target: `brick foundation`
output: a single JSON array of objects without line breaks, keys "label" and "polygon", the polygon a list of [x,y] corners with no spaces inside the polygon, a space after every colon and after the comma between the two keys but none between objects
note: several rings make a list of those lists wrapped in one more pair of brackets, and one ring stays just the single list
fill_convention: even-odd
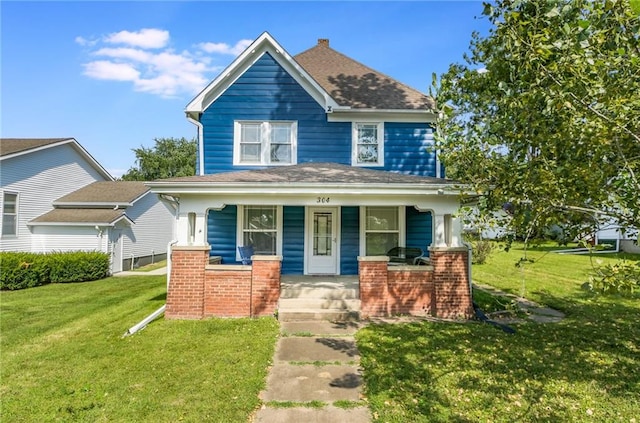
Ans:
[{"label": "brick foundation", "polygon": [[172,254],[172,264],[165,316],[168,319],[200,319],[208,317],[248,317],[272,315],[276,310],[279,298],[280,290],[281,256],[254,256],[252,265],[209,265],[209,247],[174,247]]},{"label": "brick foundation", "polygon": [[468,318],[473,316],[472,301],[468,277],[467,248],[430,248],[430,266],[388,266],[388,256],[359,257],[359,270],[361,313],[363,317],[379,317],[397,315],[432,316],[451,319]]}]

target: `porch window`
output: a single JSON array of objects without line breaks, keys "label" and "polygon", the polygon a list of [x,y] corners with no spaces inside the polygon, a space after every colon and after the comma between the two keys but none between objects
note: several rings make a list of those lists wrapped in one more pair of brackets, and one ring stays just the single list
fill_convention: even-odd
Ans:
[{"label": "porch window", "polygon": [[3,192],[3,200],[2,231],[2,236],[17,236],[17,214],[18,206],[17,208],[18,193]]},{"label": "porch window", "polygon": [[365,255],[385,255],[391,248],[399,246],[405,240],[401,240],[401,225],[399,207],[375,206],[377,207],[366,207],[364,211]]},{"label": "porch window", "polygon": [[355,122],[352,127],[353,135],[353,144],[352,148],[353,152],[353,156],[352,161],[354,165],[361,166],[384,166],[384,127],[382,122],[359,123]]},{"label": "porch window", "polygon": [[296,163],[297,127],[297,123],[284,121],[236,121],[234,125],[234,165],[287,165]]},{"label": "porch window", "polygon": [[255,254],[268,255],[276,255],[279,249],[280,228],[282,227],[279,216],[279,206],[245,206],[241,208],[241,218],[242,222],[240,239],[243,246],[253,245]]}]

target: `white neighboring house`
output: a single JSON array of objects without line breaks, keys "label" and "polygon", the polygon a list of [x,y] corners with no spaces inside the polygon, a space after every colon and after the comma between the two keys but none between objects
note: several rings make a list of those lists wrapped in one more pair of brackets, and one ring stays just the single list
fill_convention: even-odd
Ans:
[{"label": "white neighboring house", "polygon": [[166,258],[167,245],[173,238],[175,207],[171,202],[160,201],[142,182],[114,181],[110,174],[73,138],[58,138],[54,139],[0,139],[0,159],[2,167],[0,177],[2,219],[0,243],[0,251],[27,251],[36,252],[90,250],[106,252],[112,254],[111,272],[115,273],[139,265]]}]

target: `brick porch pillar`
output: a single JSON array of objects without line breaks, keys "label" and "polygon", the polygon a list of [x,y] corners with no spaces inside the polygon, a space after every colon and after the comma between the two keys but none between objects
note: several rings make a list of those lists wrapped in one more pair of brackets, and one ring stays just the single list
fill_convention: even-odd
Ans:
[{"label": "brick porch pillar", "polygon": [[251,299],[251,317],[264,316],[269,316],[274,314],[277,308],[280,295],[281,273],[281,267],[282,257],[279,256],[256,255],[252,257],[252,276]]},{"label": "brick porch pillar", "polygon": [[433,268],[434,295],[432,299],[432,312],[436,317],[445,318],[471,318],[473,314],[472,300],[468,269],[468,251],[466,247],[429,247],[431,264]]},{"label": "brick porch pillar", "polygon": [[171,253],[171,272],[165,311],[165,319],[199,319],[203,318],[205,268],[208,263],[210,246],[174,246]]},{"label": "brick porch pillar", "polygon": [[385,256],[367,256],[365,257],[358,257],[358,263],[359,285],[361,305],[361,316],[365,318],[370,317],[375,317],[386,316],[388,312],[387,307],[388,285],[388,273],[387,268],[389,257]]}]

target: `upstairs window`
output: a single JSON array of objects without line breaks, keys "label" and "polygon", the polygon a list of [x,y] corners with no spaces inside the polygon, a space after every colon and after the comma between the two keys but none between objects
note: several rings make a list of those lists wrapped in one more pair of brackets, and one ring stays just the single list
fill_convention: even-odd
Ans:
[{"label": "upstairs window", "polygon": [[3,200],[2,231],[2,236],[17,236],[17,216],[18,206],[17,208],[18,195],[15,193],[3,192]]},{"label": "upstairs window", "polygon": [[352,126],[353,136],[353,144],[352,148],[353,154],[352,163],[356,166],[384,166],[384,130],[383,123],[379,122],[360,123],[356,122]]},{"label": "upstairs window", "polygon": [[234,165],[288,165],[296,163],[297,132],[297,123],[281,121],[236,121],[234,131]]}]

